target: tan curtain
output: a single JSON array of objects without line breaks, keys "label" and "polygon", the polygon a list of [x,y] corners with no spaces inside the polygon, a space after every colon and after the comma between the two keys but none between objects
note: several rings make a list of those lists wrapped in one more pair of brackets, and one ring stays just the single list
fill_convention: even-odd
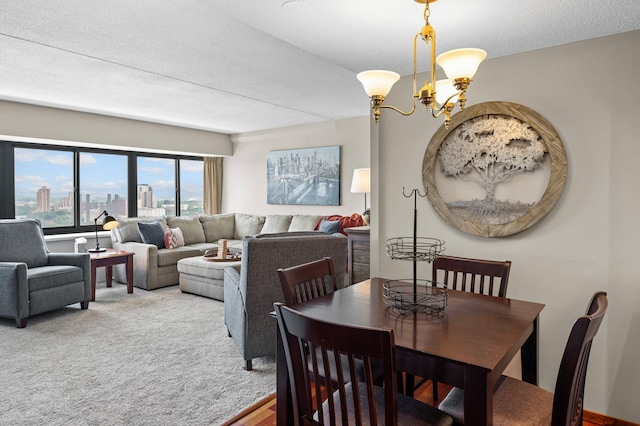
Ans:
[{"label": "tan curtain", "polygon": [[217,214],[221,213],[222,201],[223,157],[204,157],[204,214]]}]

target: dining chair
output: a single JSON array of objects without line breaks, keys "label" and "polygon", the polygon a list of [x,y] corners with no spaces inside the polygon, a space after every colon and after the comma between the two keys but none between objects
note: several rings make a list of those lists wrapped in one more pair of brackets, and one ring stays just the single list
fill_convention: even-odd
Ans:
[{"label": "dining chair", "polygon": [[286,305],[291,306],[307,301],[332,292],[338,290],[338,288],[335,271],[332,259],[329,256],[322,259],[284,269],[280,267],[277,271],[281,284]]},{"label": "dining chair", "polygon": [[[570,333],[559,368],[554,394],[534,385],[505,376],[501,377],[494,392],[493,411],[494,424],[545,425],[559,426],[582,425],[584,389],[588,362],[593,339],[599,328],[607,309],[608,303],[606,292],[596,292],[592,298],[585,315],[577,319]],[[464,389],[453,388],[440,404],[438,408],[452,415],[456,423],[464,424]]]},{"label": "dining chair", "polygon": [[432,280],[451,289],[501,297],[506,297],[511,261],[498,261],[447,256],[437,256],[432,263]]},{"label": "dining chair", "polygon": [[[452,424],[452,417],[434,407],[398,393],[395,366],[394,334],[392,329],[368,328],[320,320],[309,317],[277,301],[274,306],[285,353],[292,399],[291,404],[295,425],[357,424],[376,425],[428,425],[443,426]],[[330,365],[329,357],[336,366],[336,382],[328,381],[323,385],[313,379],[312,372],[317,373],[322,365],[325,369]],[[384,380],[382,387],[374,385],[372,374],[372,363],[376,360],[383,364]],[[364,377],[360,381],[356,372],[356,361],[361,361],[364,367]],[[308,367],[307,358],[313,366]],[[346,377],[342,369],[347,371]]]},{"label": "dining chair", "polygon": [[[506,297],[511,261],[498,261],[448,256],[437,256],[432,263],[432,280],[436,285],[445,287],[449,289],[464,291],[499,297]],[[416,378],[407,374],[406,381],[407,395],[413,395],[413,390],[422,385],[424,381],[414,384]],[[432,380],[432,391],[434,401],[438,400],[438,380]],[[513,359],[519,359],[519,354]],[[510,368],[515,370],[515,366]]]},{"label": "dining chair", "polygon": [[[286,306],[294,306],[338,290],[334,266],[331,257],[323,257],[325,258],[284,269],[282,268],[276,270],[279,276]],[[372,370],[375,383],[381,382],[382,378],[382,365],[378,362],[374,362]],[[321,365],[319,370],[315,376],[322,382],[325,380],[325,368]],[[356,360],[357,371],[360,376],[363,374],[362,362]],[[328,370],[335,371],[335,364],[331,362],[332,358],[328,358],[331,364]]]}]

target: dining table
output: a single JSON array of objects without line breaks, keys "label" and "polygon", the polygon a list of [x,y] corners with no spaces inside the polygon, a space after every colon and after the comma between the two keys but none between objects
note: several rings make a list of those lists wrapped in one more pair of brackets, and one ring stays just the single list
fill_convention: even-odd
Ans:
[{"label": "dining table", "polygon": [[[491,425],[493,421],[493,387],[511,360],[521,349],[522,380],[534,384],[538,384],[538,320],[544,304],[447,289],[445,303],[437,309],[400,310],[383,295],[383,285],[393,280],[375,277],[294,306],[296,310],[308,316],[322,320],[365,327],[388,328],[394,330],[396,370],[464,389],[465,396],[464,403],[465,425]],[[293,425],[290,387],[281,337],[277,332],[277,393],[276,408],[278,425]]]}]

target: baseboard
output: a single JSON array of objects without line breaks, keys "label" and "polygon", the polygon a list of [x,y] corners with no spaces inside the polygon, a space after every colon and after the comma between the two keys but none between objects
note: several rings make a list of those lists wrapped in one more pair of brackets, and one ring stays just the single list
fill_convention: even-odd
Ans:
[{"label": "baseboard", "polygon": [[586,410],[584,410],[583,415],[583,422],[587,422],[593,424],[603,426],[640,426],[640,424],[628,421],[615,418],[598,413]]}]

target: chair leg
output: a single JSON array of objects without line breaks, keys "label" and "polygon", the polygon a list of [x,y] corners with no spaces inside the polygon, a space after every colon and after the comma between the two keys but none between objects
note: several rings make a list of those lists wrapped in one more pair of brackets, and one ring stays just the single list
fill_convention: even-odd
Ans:
[{"label": "chair leg", "polygon": [[29,318],[16,318],[17,329],[18,328],[25,328],[27,324],[27,319]]},{"label": "chair leg", "polygon": [[247,371],[251,371],[252,369],[252,360],[245,360],[245,370]]},{"label": "chair leg", "polygon": [[432,386],[433,400],[436,401],[438,400],[438,382],[435,380],[432,381]]},{"label": "chair leg", "polygon": [[405,383],[405,395],[412,397],[414,396],[415,384],[415,376],[411,374],[406,374]]},{"label": "chair leg", "polygon": [[88,309],[89,305],[89,301],[82,301],[81,303],[80,301],[81,309],[84,310]]}]

